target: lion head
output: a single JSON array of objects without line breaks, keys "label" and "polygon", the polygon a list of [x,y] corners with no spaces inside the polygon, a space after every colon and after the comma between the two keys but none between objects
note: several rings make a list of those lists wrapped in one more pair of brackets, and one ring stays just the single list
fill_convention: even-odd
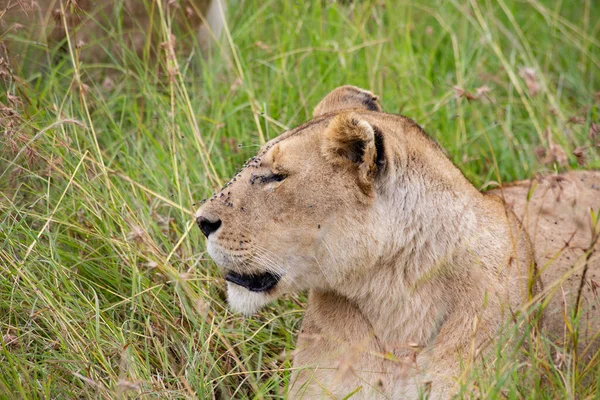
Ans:
[{"label": "lion head", "polygon": [[197,223],[207,239],[207,252],[224,273],[228,288],[228,300],[232,310],[249,314],[284,293],[306,289],[337,290],[369,273],[369,269],[388,255],[390,243],[401,244],[395,235],[402,226],[421,226],[412,223],[410,214],[400,222],[398,213],[390,213],[391,209],[410,206],[420,201],[418,189],[403,193],[401,181],[411,180],[411,186],[419,187],[419,179],[400,172],[409,161],[430,157],[433,164],[443,164],[437,182],[456,182],[457,169],[443,155],[436,144],[409,118],[382,113],[377,97],[370,92],[351,86],[344,86],[336,89],[324,98],[315,109],[313,119],[268,142],[244,166],[222,190],[206,201],[197,213]]}]

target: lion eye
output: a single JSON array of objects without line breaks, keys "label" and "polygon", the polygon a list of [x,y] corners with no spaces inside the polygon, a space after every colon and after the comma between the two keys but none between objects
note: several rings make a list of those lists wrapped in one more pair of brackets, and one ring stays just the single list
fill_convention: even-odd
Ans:
[{"label": "lion eye", "polygon": [[262,184],[266,184],[272,182],[280,182],[286,179],[287,175],[281,174],[271,174],[269,175],[253,175],[250,180],[250,183],[253,184],[257,181]]},{"label": "lion eye", "polygon": [[282,181],[288,176],[281,174],[275,174],[271,175],[263,176],[261,180],[261,183],[278,182]]}]

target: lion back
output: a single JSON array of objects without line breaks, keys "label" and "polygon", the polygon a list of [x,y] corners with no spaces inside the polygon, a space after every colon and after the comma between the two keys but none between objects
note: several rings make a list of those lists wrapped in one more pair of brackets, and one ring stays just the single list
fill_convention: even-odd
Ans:
[{"label": "lion back", "polygon": [[569,335],[565,325],[565,315],[570,316],[575,310],[575,305],[579,299],[579,311],[581,315],[579,326],[579,348],[582,352],[587,348],[583,357],[592,357],[600,344],[600,238],[600,224],[593,233],[591,209],[597,214],[600,210],[600,171],[578,171],[558,175],[539,177],[530,181],[517,182],[491,191],[504,199],[507,207],[512,209],[525,226],[533,244],[538,269],[541,273],[545,295],[550,296],[550,300],[544,312],[543,324],[547,335],[560,345],[567,342]]}]

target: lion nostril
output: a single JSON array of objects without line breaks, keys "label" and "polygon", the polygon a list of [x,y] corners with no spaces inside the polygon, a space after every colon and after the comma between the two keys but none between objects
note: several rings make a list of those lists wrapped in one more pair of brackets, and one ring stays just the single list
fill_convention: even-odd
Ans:
[{"label": "lion nostril", "polygon": [[200,215],[197,219],[197,223],[204,235],[208,238],[211,233],[213,233],[218,230],[222,223],[221,220],[217,219],[215,220],[211,220],[205,217],[201,216]]}]

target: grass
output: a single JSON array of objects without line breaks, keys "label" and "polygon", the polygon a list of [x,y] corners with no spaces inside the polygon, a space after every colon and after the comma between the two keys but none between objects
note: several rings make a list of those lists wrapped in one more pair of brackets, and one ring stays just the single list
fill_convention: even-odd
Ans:
[{"label": "grass", "polygon": [[[476,186],[484,189],[490,182],[529,178],[542,171],[600,167],[600,151],[592,134],[600,118],[600,10],[593,1],[489,0],[416,1],[406,0],[356,1],[348,6],[326,1],[287,2],[240,0],[229,4],[227,35],[208,56],[178,37],[177,57],[169,59],[163,49],[156,59],[147,51],[141,57],[128,50],[107,54],[102,63],[83,62],[72,42],[62,57],[25,30],[7,32],[0,37],[12,51],[1,65],[0,156],[0,333],[0,394],[2,398],[282,398],[289,378],[290,360],[305,298],[302,294],[282,299],[249,320],[227,311],[222,277],[204,252],[204,241],[192,218],[200,200],[209,196],[266,140],[310,118],[312,109],[328,91],[344,83],[365,87],[380,95],[386,111],[410,116],[424,126]],[[461,397],[510,398],[600,398],[599,359],[588,363],[565,362],[561,369],[546,347],[525,332],[523,350],[507,351],[498,345],[498,361],[488,369],[477,370],[462,388]],[[113,41],[124,40],[118,29],[106,28]],[[164,18],[160,31],[167,42],[169,28]]]}]

